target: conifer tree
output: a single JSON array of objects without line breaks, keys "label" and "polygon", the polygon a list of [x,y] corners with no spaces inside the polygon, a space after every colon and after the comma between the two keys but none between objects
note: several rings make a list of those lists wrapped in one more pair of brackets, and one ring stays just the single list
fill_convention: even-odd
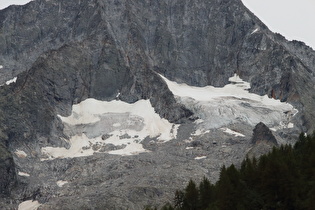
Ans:
[{"label": "conifer tree", "polygon": [[197,210],[198,208],[198,199],[199,195],[198,190],[194,181],[192,180],[190,180],[185,190],[185,192],[183,204],[183,210]]},{"label": "conifer tree", "polygon": [[199,209],[205,209],[213,202],[214,198],[214,188],[211,184],[209,180],[208,180],[205,176],[201,182],[200,181],[199,190]]}]

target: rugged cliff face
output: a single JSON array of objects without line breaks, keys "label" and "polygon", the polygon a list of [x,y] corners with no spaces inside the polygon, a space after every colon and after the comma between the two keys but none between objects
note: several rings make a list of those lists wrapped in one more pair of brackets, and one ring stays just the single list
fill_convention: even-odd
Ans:
[{"label": "rugged cliff face", "polygon": [[[165,200],[168,194],[194,173],[208,176],[214,180],[221,165],[240,161],[250,144],[252,124],[235,120],[232,126],[235,131],[242,131],[249,136],[246,141],[237,135],[235,141],[214,126],[210,126],[211,134],[198,134],[194,120],[208,115],[193,107],[184,99],[179,100],[159,74],[173,81],[199,87],[210,85],[220,87],[230,83],[229,78],[236,74],[251,84],[250,92],[291,103],[299,112],[292,117],[289,113],[284,114],[294,122],[295,128],[278,131],[277,135],[281,140],[301,131],[310,131],[314,129],[314,91],[315,52],[300,42],[288,42],[280,35],[273,33],[237,0],[196,0],[157,1],[145,0],[36,0],[24,6],[12,6],[0,12],[0,66],[0,81],[1,85],[17,75],[16,83],[0,86],[0,151],[0,172],[7,179],[1,179],[0,184],[3,203],[8,206],[30,198],[39,199],[44,205],[44,209],[66,202],[65,208],[82,208],[84,203],[110,209],[121,207],[140,208],[150,200]],[[52,160],[48,162],[42,161],[42,148],[48,146],[69,148],[72,144],[64,139],[71,138],[64,133],[65,126],[58,115],[70,116],[73,104],[78,104],[88,98],[93,98],[103,101],[117,100],[132,103],[142,99],[149,100],[156,113],[172,123],[181,124],[176,141],[162,146],[151,142],[151,138],[141,139],[143,146],[153,152],[142,156],[120,157],[99,154],[90,158]],[[64,189],[54,185],[60,178],[71,180],[71,186],[81,185],[75,190],[70,187]],[[195,162],[204,157],[203,153],[214,156],[215,161]],[[17,175],[22,169],[32,171],[32,178]],[[70,202],[73,197],[85,198],[80,202]],[[18,148],[27,151],[27,155],[17,152]],[[45,170],[50,171],[52,178],[45,174]],[[112,196],[107,193],[118,188]],[[195,148],[194,153],[184,148]],[[138,176],[149,177],[139,181]],[[158,174],[164,179],[157,181]],[[217,146],[222,139],[222,148]],[[242,106],[248,108],[247,101]],[[122,204],[120,200],[129,201]],[[84,175],[79,176],[75,171]]]}]

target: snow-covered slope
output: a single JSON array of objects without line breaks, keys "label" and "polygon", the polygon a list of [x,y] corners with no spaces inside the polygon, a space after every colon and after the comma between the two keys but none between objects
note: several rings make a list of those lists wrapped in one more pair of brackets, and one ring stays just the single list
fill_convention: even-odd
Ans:
[{"label": "snow-covered slope", "polygon": [[96,152],[107,152],[111,154],[128,155],[138,154],[147,151],[141,146],[141,141],[148,137],[155,138],[160,142],[164,142],[176,138],[178,125],[173,124],[162,118],[156,113],[151,105],[149,100],[140,100],[133,104],[129,104],[125,102],[115,100],[109,102],[92,99],[88,99],[78,104],[73,105],[71,116],[67,117],[59,116],[65,126],[64,133],[70,137],[69,144],[69,149],[63,148],[46,147],[42,148],[42,152],[46,157],[42,160],[58,158],[69,158],[92,155]]},{"label": "snow-covered slope", "polygon": [[[176,138],[177,132],[179,125],[173,124],[162,118],[155,112],[149,100],[141,100],[131,104],[117,100],[109,101],[111,102],[99,101],[91,98],[73,106],[71,115],[67,117],[59,116],[65,126],[64,132],[69,138],[69,148],[59,147],[43,147],[42,152],[45,157],[42,160],[58,158],[69,158],[92,155],[96,152],[106,152],[111,154],[124,155],[132,155],[147,151],[142,147],[141,142],[147,137],[156,139],[160,142],[165,142]],[[178,99],[180,103],[191,109],[199,119],[196,122],[196,129],[193,135],[196,136],[209,132],[209,129],[220,129],[227,134],[244,137],[243,134],[233,131],[227,128],[230,124],[237,123],[247,124],[253,126],[260,122],[264,123],[275,130],[294,127],[290,120],[298,111],[291,105],[265,96],[261,96],[247,92],[250,88],[250,84],[245,82],[236,75],[235,75],[228,80],[232,83],[221,88],[217,88],[212,86],[200,87],[195,87],[173,82],[162,76],[169,88]]]},{"label": "snow-covered slope", "polygon": [[33,0],[1,0],[0,3],[0,10],[4,9],[9,6],[12,5],[24,5],[32,1]]},{"label": "snow-covered slope", "polygon": [[179,102],[183,104],[190,109],[199,117],[198,124],[198,129],[205,131],[209,129],[218,128],[222,128],[227,132],[226,126],[235,123],[247,124],[251,126],[254,126],[260,122],[262,122],[274,130],[294,127],[290,119],[298,112],[293,106],[288,103],[283,102],[270,98],[266,95],[262,96],[249,92],[250,86],[248,82],[243,81],[240,77],[235,74],[233,77],[229,78],[230,84],[227,85],[221,88],[217,88],[212,86],[200,87],[195,87],[184,84],[179,84],[161,76],[167,84],[169,88],[177,98]]}]

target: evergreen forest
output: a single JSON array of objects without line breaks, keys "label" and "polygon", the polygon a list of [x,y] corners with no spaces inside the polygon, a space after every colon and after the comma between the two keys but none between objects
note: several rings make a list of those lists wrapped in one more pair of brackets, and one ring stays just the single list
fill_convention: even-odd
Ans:
[{"label": "evergreen forest", "polygon": [[[315,209],[315,135],[307,136],[301,134],[295,145],[283,145],[279,147],[274,147],[269,153],[262,156],[258,159],[254,158],[246,158],[242,163],[240,168],[237,168],[233,165],[221,168],[220,176],[217,183],[213,184],[205,177],[198,185],[191,179],[185,189],[176,191],[174,197],[173,202],[165,205],[162,210],[224,210],[244,209],[249,210],[267,210],[271,209],[288,210],[298,210],[300,209],[311,210]],[[147,210],[157,209],[155,208],[147,207]]]}]

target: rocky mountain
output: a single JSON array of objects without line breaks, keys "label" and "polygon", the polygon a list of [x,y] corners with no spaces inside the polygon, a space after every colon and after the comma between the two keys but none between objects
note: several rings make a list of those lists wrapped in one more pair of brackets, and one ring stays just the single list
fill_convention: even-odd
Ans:
[{"label": "rocky mountain", "polygon": [[292,143],[299,133],[314,131],[314,93],[315,52],[299,41],[288,42],[281,35],[273,33],[238,0],[176,0],[172,1],[130,0],[35,0],[24,6],[12,6],[0,11],[0,66],[0,142],[0,204],[4,209],[21,208],[25,205],[40,205],[38,209],[141,209],[147,204],[158,205],[170,199],[175,189],[184,185],[189,178],[208,176],[213,182],[217,179],[220,167],[224,164],[239,164],[253,146],[251,141],[253,128],[261,122],[271,129],[278,143]]}]

